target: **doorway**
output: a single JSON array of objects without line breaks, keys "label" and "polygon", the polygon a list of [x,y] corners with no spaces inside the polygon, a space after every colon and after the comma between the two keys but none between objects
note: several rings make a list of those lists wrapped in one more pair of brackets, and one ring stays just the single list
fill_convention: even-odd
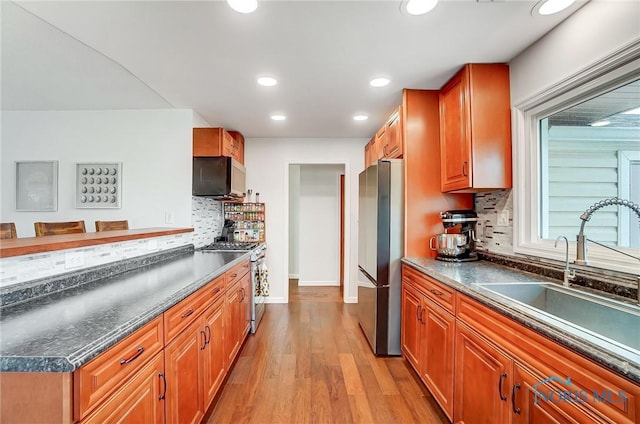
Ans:
[{"label": "doorway", "polygon": [[344,291],[344,212],[345,208],[344,189],[345,166],[341,164],[289,164],[289,262],[290,296],[294,293],[290,288],[322,287],[330,291],[334,288],[336,296],[343,297]]}]

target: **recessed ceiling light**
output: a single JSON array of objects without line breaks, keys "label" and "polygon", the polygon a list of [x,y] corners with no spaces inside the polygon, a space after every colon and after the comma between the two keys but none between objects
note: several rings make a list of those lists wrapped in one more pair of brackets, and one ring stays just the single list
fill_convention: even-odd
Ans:
[{"label": "recessed ceiling light", "polygon": [[607,120],[600,120],[602,121],[598,121],[588,124],[593,127],[597,127],[606,126],[610,124],[611,122]]},{"label": "recessed ceiling light", "polygon": [[257,0],[227,0],[228,5],[234,10],[240,13],[252,13],[257,9],[258,5]]},{"label": "recessed ceiling light", "polygon": [[640,115],[640,107],[633,109],[622,112],[622,114],[639,115]]},{"label": "recessed ceiling light", "polygon": [[557,13],[567,8],[576,1],[574,0],[548,0],[540,2],[538,7],[537,12],[541,15],[549,15]]},{"label": "recessed ceiling light", "polygon": [[358,114],[360,115],[354,115],[353,118],[354,121],[364,121],[368,119],[368,116],[363,114]]},{"label": "recessed ceiling light", "polygon": [[387,78],[383,77],[377,77],[379,78],[375,78],[370,81],[370,85],[377,88],[387,86],[390,82],[391,81]]},{"label": "recessed ceiling light", "polygon": [[433,9],[437,4],[439,0],[409,0],[406,5],[406,10],[408,14],[415,15],[420,15],[425,14]]},{"label": "recessed ceiling light", "polygon": [[276,79],[272,77],[265,76],[263,77],[259,77],[256,82],[260,85],[269,87],[274,86],[278,83]]},{"label": "recessed ceiling light", "polygon": [[275,121],[282,121],[286,120],[286,116],[281,114],[273,114],[272,116],[271,114],[271,119]]}]

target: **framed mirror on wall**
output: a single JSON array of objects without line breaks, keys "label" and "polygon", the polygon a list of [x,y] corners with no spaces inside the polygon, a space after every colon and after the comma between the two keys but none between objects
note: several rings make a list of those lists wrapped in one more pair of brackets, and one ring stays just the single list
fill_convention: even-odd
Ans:
[{"label": "framed mirror on wall", "polygon": [[57,211],[58,203],[58,161],[20,161],[16,163],[16,211]]}]

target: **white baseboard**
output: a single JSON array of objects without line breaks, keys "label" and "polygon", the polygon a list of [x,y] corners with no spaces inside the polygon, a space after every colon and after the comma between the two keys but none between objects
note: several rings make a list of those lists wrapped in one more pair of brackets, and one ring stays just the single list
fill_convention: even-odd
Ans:
[{"label": "white baseboard", "polygon": [[291,279],[299,279],[299,274],[289,274],[288,278]]},{"label": "white baseboard", "polygon": [[265,299],[265,303],[270,304],[282,304],[287,303],[287,300],[283,297],[266,297]]},{"label": "white baseboard", "polygon": [[358,301],[357,297],[349,297],[344,299],[344,303],[358,303]]}]

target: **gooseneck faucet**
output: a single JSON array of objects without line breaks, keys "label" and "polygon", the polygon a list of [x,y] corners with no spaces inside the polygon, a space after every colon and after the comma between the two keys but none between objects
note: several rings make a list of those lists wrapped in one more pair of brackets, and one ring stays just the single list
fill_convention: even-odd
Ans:
[{"label": "gooseneck faucet", "polygon": [[556,239],[554,247],[557,247],[558,241],[563,238],[565,242],[565,268],[563,276],[563,285],[569,287],[569,281],[575,279],[576,275],[574,270],[570,269],[569,264],[569,244],[568,240],[566,236],[560,235]]},{"label": "gooseneck faucet", "polygon": [[[633,211],[638,217],[640,220],[640,206],[631,201],[615,197],[596,202],[596,203],[589,207],[580,217],[582,221],[579,233],[577,236],[577,250],[575,263],[579,265],[587,265],[586,245],[587,239],[584,234],[584,228],[587,221],[589,221],[594,212],[604,207],[614,205],[618,205],[627,207]],[[590,241],[606,248],[636,259],[640,260],[640,258],[635,257],[605,245],[589,240]]]}]

